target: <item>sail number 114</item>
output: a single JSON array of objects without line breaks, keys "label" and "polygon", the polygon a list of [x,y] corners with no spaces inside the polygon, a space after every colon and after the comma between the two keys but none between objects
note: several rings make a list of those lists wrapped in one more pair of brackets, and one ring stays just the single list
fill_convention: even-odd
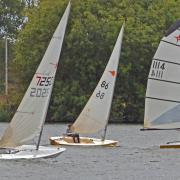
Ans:
[{"label": "sail number 114", "polygon": [[166,68],[166,63],[164,62],[159,61],[155,60],[153,60],[152,67],[152,69],[150,73],[150,76],[154,78],[158,78],[162,79],[163,77],[164,71]]}]

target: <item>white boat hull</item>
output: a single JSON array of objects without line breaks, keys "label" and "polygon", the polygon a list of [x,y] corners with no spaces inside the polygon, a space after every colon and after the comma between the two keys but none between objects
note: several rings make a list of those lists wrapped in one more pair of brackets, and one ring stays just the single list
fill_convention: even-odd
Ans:
[{"label": "white boat hull", "polygon": [[31,159],[48,158],[55,157],[57,156],[66,150],[65,148],[59,148],[51,147],[39,146],[39,150],[36,150],[36,146],[34,145],[24,145],[17,147],[14,150],[17,152],[13,153],[0,154],[0,160],[10,160],[27,159]]},{"label": "white boat hull", "polygon": [[59,145],[76,146],[117,146],[118,142],[119,141],[110,140],[106,140],[102,141],[101,139],[85,137],[80,137],[80,143],[74,143],[72,137],[56,136],[58,137],[50,137],[50,144],[53,145]]}]

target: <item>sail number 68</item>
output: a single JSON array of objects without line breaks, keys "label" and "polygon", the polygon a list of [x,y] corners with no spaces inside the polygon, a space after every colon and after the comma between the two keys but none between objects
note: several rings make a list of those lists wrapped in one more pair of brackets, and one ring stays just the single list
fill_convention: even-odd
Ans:
[{"label": "sail number 68", "polygon": [[101,94],[101,91],[100,91],[96,94],[96,98],[97,97],[101,99],[103,99],[105,94],[105,93],[102,92]]}]

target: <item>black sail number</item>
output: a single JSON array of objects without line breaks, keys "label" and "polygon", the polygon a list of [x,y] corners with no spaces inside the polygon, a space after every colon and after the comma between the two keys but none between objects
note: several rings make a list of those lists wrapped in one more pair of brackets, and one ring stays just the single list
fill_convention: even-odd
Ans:
[{"label": "black sail number", "polygon": [[49,76],[37,75],[36,78],[36,82],[37,82],[35,87],[32,87],[30,91],[30,97],[38,97],[38,98],[40,97],[45,98],[43,97],[48,97],[50,88],[49,85],[50,87],[53,83],[54,78],[53,76]]},{"label": "black sail number", "polygon": [[162,79],[163,77],[164,72],[166,69],[166,63],[164,62],[159,61],[155,60],[153,60],[152,67],[152,71],[151,69],[150,76],[153,78],[157,78]]},{"label": "black sail number", "polygon": [[103,93],[104,89],[107,90],[109,87],[109,83],[105,81],[102,81],[101,85],[100,86],[101,89],[103,89],[103,90],[99,90],[96,94],[96,97],[101,99],[101,100],[105,97],[105,93],[104,91]]},{"label": "black sail number", "polygon": [[105,94],[104,92],[99,91],[96,95],[97,98],[103,99]]},{"label": "black sail number", "polygon": [[47,97],[49,93],[49,88],[31,88],[30,95],[32,97]]},{"label": "black sail number", "polygon": [[109,83],[108,83],[105,81],[104,80],[101,84],[101,87],[107,89],[108,89]]}]

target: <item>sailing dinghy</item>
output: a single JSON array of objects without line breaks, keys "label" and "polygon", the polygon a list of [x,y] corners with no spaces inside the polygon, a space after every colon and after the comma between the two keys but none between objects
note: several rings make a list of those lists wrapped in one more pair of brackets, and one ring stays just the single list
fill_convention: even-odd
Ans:
[{"label": "sailing dinghy", "polygon": [[108,121],[110,113],[113,96],[116,78],[117,74],[122,42],[124,29],[124,25],[123,25],[120,32],[113,50],[112,54],[102,76],[93,93],[82,111],[79,116],[73,124],[71,129],[73,133],[90,134],[96,133],[100,131],[104,130],[103,136],[102,139],[93,138],[85,137],[80,137],[80,143],[74,143],[72,137],[66,136],[51,137],[49,142],[53,145],[61,145],[84,146],[115,146],[118,142],[119,141],[109,140],[105,140],[106,133]]},{"label": "sailing dinghy", "polygon": [[[65,148],[60,148],[40,146],[40,142],[43,128],[49,104],[51,94],[53,86],[58,63],[62,45],[71,5],[70,3],[69,3],[59,24],[52,38],[41,62],[21,102],[16,112],[9,125],[5,131],[0,141],[0,159],[32,159],[53,157],[58,155],[64,151],[65,151]],[[33,139],[38,136],[39,137],[36,145],[26,145],[27,142]]]},{"label": "sailing dinghy", "polygon": [[[145,103],[145,107],[144,128],[147,129],[156,129],[161,130],[180,129],[180,20],[179,20],[170,27],[166,34],[162,39],[152,61],[152,62],[148,78]],[[168,143],[159,147],[161,148],[180,148],[180,142],[174,143]]]}]

